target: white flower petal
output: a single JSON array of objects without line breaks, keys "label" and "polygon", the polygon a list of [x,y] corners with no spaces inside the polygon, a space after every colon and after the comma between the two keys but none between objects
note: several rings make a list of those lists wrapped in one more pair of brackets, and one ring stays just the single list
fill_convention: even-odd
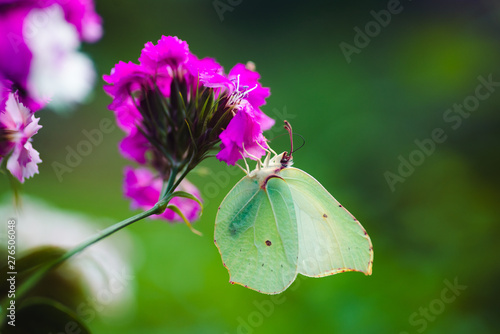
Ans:
[{"label": "white flower petal", "polygon": [[[63,9],[56,4],[47,8],[31,10],[24,23],[25,36],[26,42],[33,55],[28,82],[29,89],[34,92],[36,98],[43,100],[51,100],[49,107],[55,109],[66,108],[72,104],[82,102],[90,92],[95,82],[96,76],[92,61],[82,53],[77,51],[80,46],[80,41],[76,28],[65,20]],[[47,20],[39,20],[45,15]]]}]

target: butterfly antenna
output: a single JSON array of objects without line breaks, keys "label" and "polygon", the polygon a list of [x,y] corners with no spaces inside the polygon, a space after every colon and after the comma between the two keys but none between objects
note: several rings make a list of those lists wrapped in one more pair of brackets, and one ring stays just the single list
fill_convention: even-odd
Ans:
[{"label": "butterfly antenna", "polygon": [[293,147],[293,131],[291,125],[288,121],[284,120],[285,125],[284,126],[285,130],[287,130],[289,134],[290,138],[290,143],[291,147],[290,149],[290,153],[285,152],[282,159],[282,163],[286,163],[292,159]]},{"label": "butterfly antenna", "polygon": [[302,140],[303,141],[301,146],[300,146],[294,150],[293,150],[292,154],[293,153],[297,151],[302,148],[305,144],[306,143],[305,138],[301,135],[297,133],[292,134],[295,135],[299,136]]}]

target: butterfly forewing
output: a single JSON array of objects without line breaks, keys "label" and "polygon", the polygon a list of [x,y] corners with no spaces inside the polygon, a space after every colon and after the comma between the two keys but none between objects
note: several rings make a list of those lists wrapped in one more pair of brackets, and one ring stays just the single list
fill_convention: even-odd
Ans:
[{"label": "butterfly forewing", "polygon": [[311,176],[303,171],[295,168],[286,168],[279,172],[288,185],[293,198],[296,210],[299,246],[298,272],[306,276],[319,277],[330,275],[346,271],[359,271],[370,275],[373,259],[373,253],[371,241],[363,227],[347,210],[343,208],[323,186]]},{"label": "butterfly forewing", "polygon": [[270,294],[279,293],[285,289],[293,282],[297,273],[298,243],[297,226],[293,201],[288,185],[281,179],[271,177],[263,189],[256,180],[247,176],[242,179],[230,192],[222,202],[217,215],[215,230],[215,242],[221,254],[222,259],[230,274],[231,281],[261,292]]}]

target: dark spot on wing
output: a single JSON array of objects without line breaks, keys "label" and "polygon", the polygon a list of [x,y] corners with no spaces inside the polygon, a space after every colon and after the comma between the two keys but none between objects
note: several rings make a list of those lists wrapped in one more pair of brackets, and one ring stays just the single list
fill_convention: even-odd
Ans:
[{"label": "dark spot on wing", "polygon": [[340,205],[339,203],[339,207],[342,207],[341,203]]},{"label": "dark spot on wing", "polygon": [[325,212],[323,215],[324,218],[328,218],[327,214]]},{"label": "dark spot on wing", "polygon": [[265,243],[267,246],[271,246],[272,244],[272,242],[270,240],[266,240]]},{"label": "dark spot on wing", "polygon": [[262,267],[264,267],[264,263],[263,262]]}]

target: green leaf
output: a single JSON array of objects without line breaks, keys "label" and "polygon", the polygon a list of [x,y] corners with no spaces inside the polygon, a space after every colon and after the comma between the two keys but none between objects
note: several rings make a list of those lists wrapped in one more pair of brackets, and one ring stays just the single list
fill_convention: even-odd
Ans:
[{"label": "green leaf", "polygon": [[191,231],[196,234],[202,236],[202,233],[195,229],[194,228],[189,221],[177,206],[171,204],[167,206],[167,209],[169,209],[173,211],[179,215],[180,216]]},{"label": "green leaf", "polygon": [[169,196],[172,198],[177,197],[181,197],[190,199],[195,201],[200,205],[201,209],[200,216],[202,215],[203,211],[203,205],[200,199],[197,198],[197,197],[190,193],[183,191],[176,191]]}]

